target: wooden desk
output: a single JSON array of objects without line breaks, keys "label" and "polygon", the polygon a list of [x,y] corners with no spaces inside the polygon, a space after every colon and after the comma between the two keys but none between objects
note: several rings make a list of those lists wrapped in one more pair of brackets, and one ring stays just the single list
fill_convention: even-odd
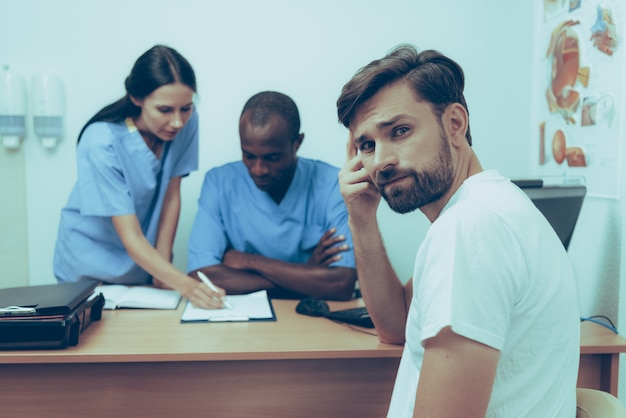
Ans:
[{"label": "wooden desk", "polygon": [[[94,323],[81,335],[78,346],[62,350],[0,352],[0,415],[10,417],[165,417],[272,417],[276,418],[323,417],[385,417],[401,353],[402,347],[380,343],[377,338],[323,318],[306,317],[295,313],[296,301],[273,301],[278,320],[274,322],[234,323],[201,323],[179,324],[183,304],[175,311],[121,310],[104,312],[102,320]],[[352,303],[330,304],[336,309],[357,305]]]},{"label": "wooden desk", "polygon": [[610,393],[617,397],[618,387],[619,357],[621,353],[626,352],[626,338],[615,334],[611,330],[591,322],[583,322],[581,325],[581,359],[579,369],[579,373],[577,386],[580,387],[599,389]]},{"label": "wooden desk", "polygon": [[[294,313],[296,301],[273,301],[278,322],[179,324],[183,304],[175,311],[121,310],[104,312],[102,321],[93,323],[81,336],[79,346],[61,350],[31,351],[0,351],[0,415],[10,417],[110,417],[114,416],[247,418],[252,417],[294,418],[325,417],[378,417],[385,416],[402,350],[400,346],[381,344],[375,337],[322,318],[305,317]],[[616,394],[619,353],[626,351],[626,340],[593,323],[582,323],[580,386],[601,389]],[[356,302],[330,304],[333,310],[353,306]]]}]

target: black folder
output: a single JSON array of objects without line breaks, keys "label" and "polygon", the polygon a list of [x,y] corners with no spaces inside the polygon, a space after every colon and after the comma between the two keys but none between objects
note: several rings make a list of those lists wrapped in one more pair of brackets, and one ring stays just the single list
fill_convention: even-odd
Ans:
[{"label": "black folder", "polygon": [[101,293],[94,292],[98,281],[83,281],[74,283],[65,283],[0,289],[0,349],[54,349],[77,345],[81,333],[94,321],[100,320],[104,303],[104,298]]},{"label": "black folder", "polygon": [[[84,280],[78,282],[28,286],[0,289],[0,317],[11,316],[38,316],[67,315],[78,307],[92,293],[99,282],[92,280]],[[29,312],[25,310],[21,311],[17,309],[7,309],[8,307],[23,308],[35,308]]]}]

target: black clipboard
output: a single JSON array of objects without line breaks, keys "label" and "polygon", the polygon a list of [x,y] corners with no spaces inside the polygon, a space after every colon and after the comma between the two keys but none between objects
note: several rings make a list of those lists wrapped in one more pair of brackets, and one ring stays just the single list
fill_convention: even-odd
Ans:
[{"label": "black clipboard", "polygon": [[231,305],[231,309],[226,308],[222,309],[213,309],[209,310],[196,308],[188,301],[181,317],[180,323],[190,323],[207,322],[212,323],[245,322],[272,321],[276,321],[276,317],[272,303],[266,290],[262,290],[242,295],[227,295],[226,300]]}]

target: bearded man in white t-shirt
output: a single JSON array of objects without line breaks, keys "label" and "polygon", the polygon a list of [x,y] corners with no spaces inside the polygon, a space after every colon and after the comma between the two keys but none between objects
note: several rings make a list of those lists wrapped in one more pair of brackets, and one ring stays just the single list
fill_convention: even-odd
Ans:
[{"label": "bearded man in white t-shirt", "polygon": [[[344,87],[337,103],[339,120],[349,129],[348,160],[339,175],[342,194],[347,206],[362,294],[382,342],[405,344],[388,415],[392,418],[415,417],[575,417],[580,325],[574,274],[564,247],[547,221],[520,189],[493,169],[485,172],[471,146],[469,115],[464,96],[464,74],[459,64],[436,51],[428,50],[419,53],[411,46],[404,45],[359,70]],[[382,195],[394,211],[404,213],[419,209],[432,223],[417,253],[413,278],[403,286],[389,263],[375,215]]]}]

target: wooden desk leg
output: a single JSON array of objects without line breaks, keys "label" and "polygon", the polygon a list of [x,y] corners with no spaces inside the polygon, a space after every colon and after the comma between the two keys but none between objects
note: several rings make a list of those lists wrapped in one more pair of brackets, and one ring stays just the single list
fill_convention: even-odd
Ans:
[{"label": "wooden desk leg", "polygon": [[578,376],[577,387],[587,388],[605,391],[617,397],[619,368],[619,353],[604,353],[602,354],[583,354],[580,358],[579,372]]},{"label": "wooden desk leg", "polygon": [[603,354],[601,366],[601,388],[602,390],[610,393],[616,397],[618,396],[618,388],[619,366],[619,353]]},{"label": "wooden desk leg", "polygon": [[619,370],[619,353],[604,353],[602,354],[581,354],[577,387],[587,388],[601,390],[610,393],[617,397]]}]

